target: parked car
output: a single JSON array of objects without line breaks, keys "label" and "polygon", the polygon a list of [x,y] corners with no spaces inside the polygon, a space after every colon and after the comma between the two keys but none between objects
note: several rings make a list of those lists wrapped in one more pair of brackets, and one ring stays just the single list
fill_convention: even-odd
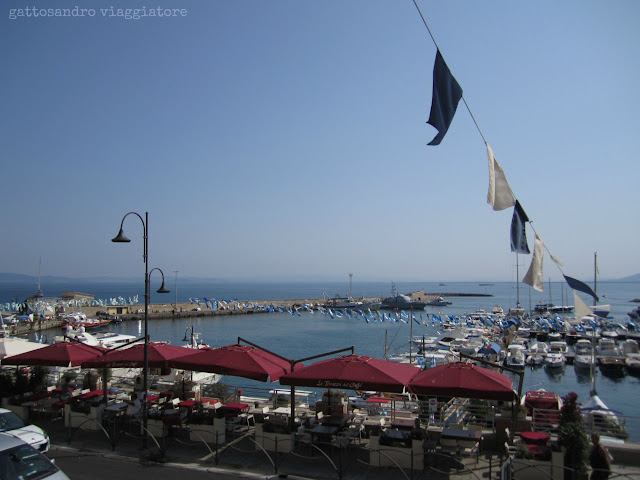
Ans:
[{"label": "parked car", "polygon": [[[0,432],[13,437],[19,438],[41,452],[48,452],[50,443],[47,433],[38,426],[26,423],[17,415],[8,409],[0,408]],[[0,478],[3,478],[1,474]]]},{"label": "parked car", "polygon": [[49,459],[30,445],[26,443],[21,439],[5,433],[0,433],[0,478],[3,480],[20,480],[35,479],[39,480],[43,479],[50,480],[69,480],[69,478]]}]

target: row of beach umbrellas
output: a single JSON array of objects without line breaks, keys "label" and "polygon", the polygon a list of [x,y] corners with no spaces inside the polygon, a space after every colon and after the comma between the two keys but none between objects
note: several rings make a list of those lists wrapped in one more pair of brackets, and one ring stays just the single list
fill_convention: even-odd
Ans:
[{"label": "row of beach umbrellas", "polygon": [[[239,343],[222,347],[191,350],[184,347],[161,343],[148,343],[148,364],[150,368],[172,368],[236,376],[261,381],[279,381],[280,385],[358,390],[371,390],[393,393],[409,392],[420,395],[461,397],[511,401],[516,397],[510,377],[494,370],[463,362],[450,363],[423,370],[416,366],[351,354],[318,361],[307,366],[259,348]],[[3,358],[2,365],[79,366],[86,368],[118,368],[125,367],[140,368],[144,366],[144,344],[135,344],[128,348],[109,350],[76,342],[61,342],[39,349]]]}]

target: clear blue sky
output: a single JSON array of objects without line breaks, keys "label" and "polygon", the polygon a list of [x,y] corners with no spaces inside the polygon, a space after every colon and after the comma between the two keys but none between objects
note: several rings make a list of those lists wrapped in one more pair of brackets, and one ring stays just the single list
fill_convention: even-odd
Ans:
[{"label": "clear blue sky", "polygon": [[[130,276],[142,273],[142,224],[131,215],[124,223],[131,245],[110,243],[127,211],[150,212],[150,266],[187,276],[277,279],[345,279],[349,271],[359,280],[513,280],[516,260],[509,247],[511,209],[495,213],[487,203],[488,171],[484,142],[462,102],[441,146],[426,146],[437,131],[427,124],[432,96],[432,72],[436,49],[411,0],[310,0],[114,1],[8,0],[3,2],[0,29],[3,101],[0,128],[3,195],[1,249],[1,271],[36,275],[40,256],[43,276]],[[598,1],[417,1],[476,120],[505,171],[512,188],[551,253],[565,262],[565,274],[585,279],[593,277],[593,253],[597,251],[601,277],[623,277],[640,272],[638,177],[640,6],[636,0]],[[13,8],[74,8],[94,8],[94,17],[11,17]],[[183,8],[187,16],[132,18],[102,16],[110,8]],[[545,254],[543,277],[557,279],[560,273]],[[531,259],[520,255],[521,277]],[[528,228],[529,246],[533,249],[533,232]]]}]

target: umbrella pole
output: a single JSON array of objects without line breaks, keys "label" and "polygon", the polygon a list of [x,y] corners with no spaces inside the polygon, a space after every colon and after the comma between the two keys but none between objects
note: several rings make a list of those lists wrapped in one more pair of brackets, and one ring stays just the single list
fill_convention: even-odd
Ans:
[{"label": "umbrella pole", "polygon": [[291,385],[290,390],[291,399],[290,412],[290,427],[291,433],[295,433],[294,429],[295,427],[295,386]]},{"label": "umbrella pole", "polygon": [[102,376],[103,396],[103,402],[105,406],[105,408],[108,403],[108,399],[107,378],[107,369],[105,366],[102,370]]},{"label": "umbrella pole", "polygon": [[[290,391],[291,398],[290,413],[290,433],[294,433],[295,421],[295,386],[291,384]],[[293,372],[294,370],[294,366],[295,362],[290,360],[290,371]]]}]

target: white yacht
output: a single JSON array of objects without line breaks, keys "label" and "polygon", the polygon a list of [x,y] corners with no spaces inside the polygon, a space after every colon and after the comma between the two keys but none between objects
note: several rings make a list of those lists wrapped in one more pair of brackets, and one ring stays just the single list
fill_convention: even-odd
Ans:
[{"label": "white yacht", "polygon": [[94,346],[101,346],[109,349],[121,346],[125,344],[134,342],[137,338],[132,335],[127,335],[114,332],[106,332],[94,334],[88,333],[83,326],[75,329],[69,326],[68,325],[64,336],[55,336],[53,339],[53,343],[59,343],[68,340],[73,340]]},{"label": "white yacht", "polygon": [[525,349],[523,345],[519,344],[512,344],[508,346],[508,351],[505,360],[505,366],[515,369],[523,369],[525,366]]},{"label": "white yacht", "polygon": [[597,352],[600,356],[620,356],[620,351],[615,342],[612,338],[606,337],[601,337],[598,343]]},{"label": "white yacht", "polygon": [[546,354],[549,350],[549,345],[545,342],[533,342],[529,347],[529,353],[534,354]]},{"label": "white yacht", "polygon": [[568,346],[566,342],[561,340],[559,341],[550,341],[549,344],[549,352],[552,353],[559,353],[563,355],[567,354],[568,352]]},{"label": "white yacht", "polygon": [[593,347],[591,341],[586,339],[581,339],[576,342],[575,348],[574,367],[577,369],[589,369],[595,364],[595,360],[593,354]]},{"label": "white yacht", "polygon": [[552,351],[546,354],[545,363],[545,368],[552,369],[560,369],[564,367],[566,363],[566,359],[562,353]]}]

